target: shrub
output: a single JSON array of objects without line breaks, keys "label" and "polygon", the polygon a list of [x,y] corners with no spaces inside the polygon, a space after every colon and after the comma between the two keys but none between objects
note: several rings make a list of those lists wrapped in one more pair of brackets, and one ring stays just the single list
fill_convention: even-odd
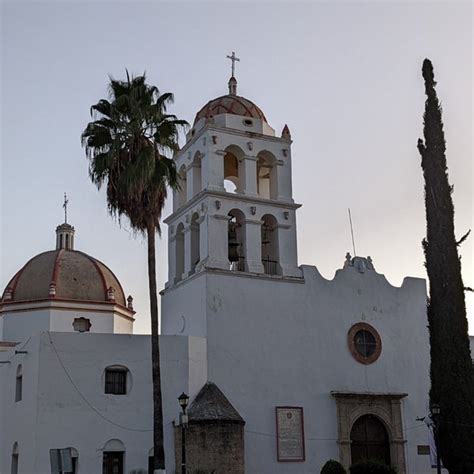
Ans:
[{"label": "shrub", "polygon": [[353,464],[350,468],[350,474],[398,474],[396,469],[381,462],[373,460],[363,461]]},{"label": "shrub", "polygon": [[338,461],[331,459],[324,464],[324,465],[321,470],[321,474],[346,474],[346,471],[344,467]]}]

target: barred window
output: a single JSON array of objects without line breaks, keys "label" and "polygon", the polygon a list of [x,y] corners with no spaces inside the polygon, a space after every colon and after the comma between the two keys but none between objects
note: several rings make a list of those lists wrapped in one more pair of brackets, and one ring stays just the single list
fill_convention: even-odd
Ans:
[{"label": "barred window", "polygon": [[108,394],[122,395],[126,394],[127,388],[127,369],[123,367],[111,367],[106,369],[105,374],[105,393]]}]

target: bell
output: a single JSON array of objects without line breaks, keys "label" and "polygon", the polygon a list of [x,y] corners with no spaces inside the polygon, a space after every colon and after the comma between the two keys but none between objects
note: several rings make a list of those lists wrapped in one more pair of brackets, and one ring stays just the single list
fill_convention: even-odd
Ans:
[{"label": "bell", "polygon": [[237,236],[236,231],[237,224],[231,222],[229,223],[228,240],[228,258],[230,262],[238,262],[239,260],[238,248],[240,244],[237,240]]}]

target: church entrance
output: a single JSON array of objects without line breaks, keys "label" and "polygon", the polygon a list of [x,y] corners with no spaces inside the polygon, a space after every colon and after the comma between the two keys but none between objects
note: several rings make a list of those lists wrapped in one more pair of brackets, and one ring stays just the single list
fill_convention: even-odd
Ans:
[{"label": "church entrance", "polygon": [[388,434],[386,429],[382,422],[376,416],[368,414],[357,419],[352,428],[350,436],[351,442],[351,457],[352,463],[369,460],[375,460],[391,465],[390,450],[390,443]]}]

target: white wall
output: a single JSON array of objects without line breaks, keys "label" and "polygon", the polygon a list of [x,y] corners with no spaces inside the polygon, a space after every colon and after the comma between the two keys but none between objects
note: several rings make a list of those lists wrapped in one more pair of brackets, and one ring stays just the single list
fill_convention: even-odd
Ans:
[{"label": "white wall", "polygon": [[[13,427],[4,431],[0,452],[0,473],[10,473],[8,454],[14,441],[18,441],[20,448],[20,474],[50,473],[49,448],[75,447],[79,454],[79,473],[88,474],[102,472],[102,447],[109,439],[120,439],[126,447],[125,473],[135,469],[147,469],[149,451],[152,446],[152,425],[150,336],[114,335],[84,333],[44,333],[34,337],[28,342],[29,352],[23,359],[29,361],[24,368],[25,400],[15,404],[12,399],[15,366],[0,367],[3,396],[1,426]],[[202,340],[177,336],[160,337],[165,436],[165,445],[168,469],[174,473],[174,449],[172,423],[179,413],[177,398],[184,390],[193,396],[206,381],[206,360],[205,345]],[[130,392],[122,396],[105,394],[103,376],[105,368],[110,365],[123,365],[129,369],[132,381]]]},{"label": "white wall", "polygon": [[[233,272],[207,273],[197,278],[206,281],[206,322],[209,366],[208,378],[220,387],[246,421],[246,468],[248,473],[316,473],[329,458],[338,459],[336,403],[330,392],[335,391],[409,393],[403,404],[403,410],[408,473],[430,473],[429,458],[416,455],[416,445],[428,443],[427,432],[415,419],[427,414],[429,378],[429,347],[426,314],[426,292],[424,279],[406,278],[401,288],[392,287],[383,276],[371,271],[362,274],[352,267],[338,271],[333,281],[324,280],[315,267],[303,266],[304,282],[262,277],[254,278]],[[302,406],[304,410],[306,443],[306,463],[277,463],[274,409],[278,405]],[[372,324],[381,335],[383,348],[379,360],[368,366],[356,362],[348,349],[347,335],[351,325],[362,321]],[[178,321],[173,329],[171,315],[189,312],[195,320],[202,320],[201,308],[198,304],[193,308],[191,303],[203,288],[196,280],[189,286],[167,291],[163,297],[164,313],[168,312],[166,330],[178,329]],[[187,325],[184,332],[192,335],[193,325]]]}]

